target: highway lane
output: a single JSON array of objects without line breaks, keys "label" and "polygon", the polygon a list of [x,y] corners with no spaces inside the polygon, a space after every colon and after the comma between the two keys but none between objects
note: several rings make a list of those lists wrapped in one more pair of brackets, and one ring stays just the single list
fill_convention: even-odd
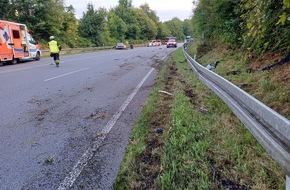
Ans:
[{"label": "highway lane", "polygon": [[[1,98],[0,111],[0,152],[0,189],[69,189],[70,185],[74,189],[110,189],[115,178],[130,135],[130,128],[138,116],[140,109],[140,105],[144,103],[153,85],[157,70],[153,68],[174,49],[168,49],[164,47],[140,48],[121,51],[113,50],[73,55],[61,56],[61,64],[59,68],[51,65],[52,58],[45,58],[38,62],[30,62],[0,67],[0,94]],[[93,149],[94,143],[101,144]],[[85,164],[77,165],[85,159]],[[86,155],[87,150],[94,152]]]}]

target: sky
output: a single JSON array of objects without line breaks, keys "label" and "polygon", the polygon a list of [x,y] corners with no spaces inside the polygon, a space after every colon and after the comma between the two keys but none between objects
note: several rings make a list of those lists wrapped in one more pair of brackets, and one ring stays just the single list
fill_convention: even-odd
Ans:
[{"label": "sky", "polygon": [[[134,7],[138,7],[142,4],[146,3],[149,4],[150,9],[156,11],[159,18],[162,22],[170,20],[174,17],[177,17],[182,20],[190,18],[192,14],[192,10],[193,6],[192,4],[192,0],[132,0],[132,3]],[[83,14],[83,12],[86,12],[87,8],[87,4],[89,3],[93,4],[95,9],[97,9],[101,7],[106,7],[104,8],[108,9],[112,8],[118,5],[118,0],[64,0],[64,1],[67,6],[72,4],[76,11],[76,16],[77,18],[81,18]]]}]

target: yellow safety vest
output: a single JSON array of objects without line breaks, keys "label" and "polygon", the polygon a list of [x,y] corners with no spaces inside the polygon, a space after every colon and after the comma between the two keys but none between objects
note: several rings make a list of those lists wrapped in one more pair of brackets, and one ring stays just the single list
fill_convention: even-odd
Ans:
[{"label": "yellow safety vest", "polygon": [[49,44],[49,48],[51,53],[59,53],[60,51],[58,46],[57,41],[53,40],[48,43]]}]

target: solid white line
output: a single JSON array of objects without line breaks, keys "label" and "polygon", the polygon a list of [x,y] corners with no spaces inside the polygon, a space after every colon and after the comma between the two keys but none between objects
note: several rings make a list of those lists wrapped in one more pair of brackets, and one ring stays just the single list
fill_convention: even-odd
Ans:
[{"label": "solid white line", "polygon": [[161,60],[164,60],[167,56],[166,54]]},{"label": "solid white line", "polygon": [[82,69],[71,72],[64,74],[54,77],[47,79],[43,80],[46,81],[44,82],[52,80],[65,76],[76,73],[82,71],[87,70],[90,68],[85,68],[83,69]]},{"label": "solid white line", "polygon": [[84,153],[80,159],[73,168],[71,172],[68,174],[60,185],[57,190],[68,190],[73,184],[89,161],[102,143],[112,128],[120,117],[127,107],[139,90],[144,83],[153,71],[154,69],[153,67],[142,80],[128,97],[122,105],[118,110],[108,122],[106,126],[103,128],[101,133],[94,141],[92,147],[88,148]]}]

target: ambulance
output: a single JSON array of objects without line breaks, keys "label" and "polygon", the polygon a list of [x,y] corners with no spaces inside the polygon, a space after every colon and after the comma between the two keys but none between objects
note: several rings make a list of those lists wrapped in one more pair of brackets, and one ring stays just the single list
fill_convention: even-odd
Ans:
[{"label": "ambulance", "polygon": [[0,21],[0,65],[4,65],[2,64],[6,62],[11,62],[12,64],[16,64],[21,60],[40,60],[41,53],[40,48],[40,46],[37,41],[35,41],[29,33],[29,32],[26,25],[18,23],[1,20]]}]

